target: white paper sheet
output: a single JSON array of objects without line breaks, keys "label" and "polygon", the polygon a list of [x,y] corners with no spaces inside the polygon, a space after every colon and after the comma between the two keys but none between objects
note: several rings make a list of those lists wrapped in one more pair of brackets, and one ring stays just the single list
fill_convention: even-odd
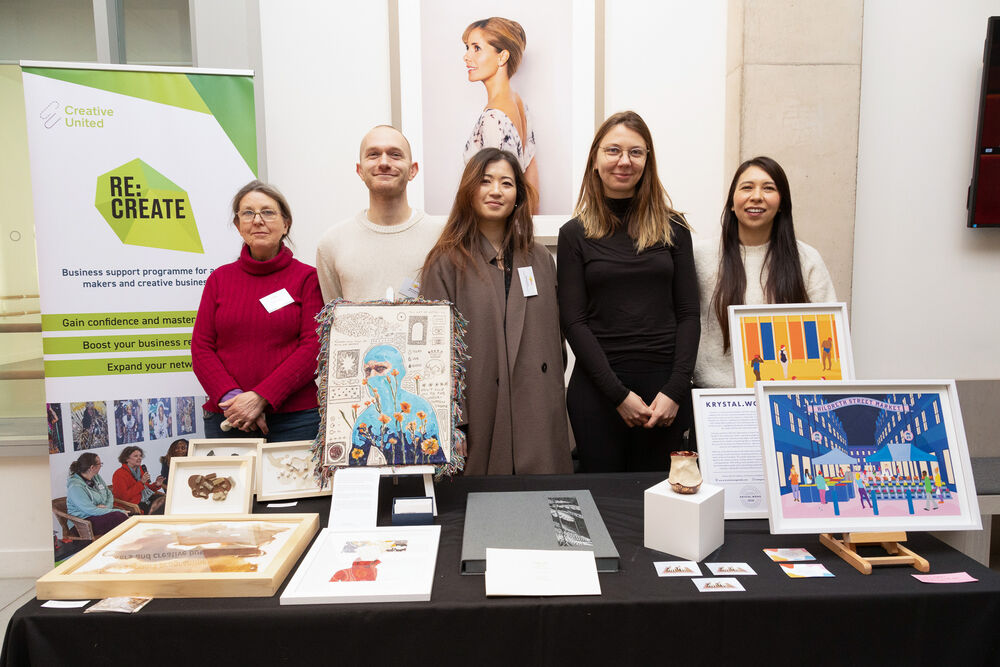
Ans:
[{"label": "white paper sheet", "polygon": [[51,608],[67,609],[68,608],[77,608],[82,607],[88,604],[90,600],[73,601],[65,600],[49,600],[41,605],[42,607]]},{"label": "white paper sheet", "polygon": [[356,467],[338,469],[334,474],[328,527],[339,530],[376,528],[380,472],[378,468]]},{"label": "white paper sheet", "polygon": [[486,561],[485,586],[487,596],[540,596],[597,595],[601,594],[595,559],[593,551],[532,550],[486,548]]}]

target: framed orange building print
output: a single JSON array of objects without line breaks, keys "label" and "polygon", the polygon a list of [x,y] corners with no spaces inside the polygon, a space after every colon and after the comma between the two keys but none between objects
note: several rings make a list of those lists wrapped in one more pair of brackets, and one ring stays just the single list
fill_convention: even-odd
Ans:
[{"label": "framed orange building print", "polygon": [[753,388],[756,381],[851,380],[855,379],[846,303],[816,304],[742,305],[729,307],[729,325],[733,336],[732,343],[735,382],[738,388]]}]

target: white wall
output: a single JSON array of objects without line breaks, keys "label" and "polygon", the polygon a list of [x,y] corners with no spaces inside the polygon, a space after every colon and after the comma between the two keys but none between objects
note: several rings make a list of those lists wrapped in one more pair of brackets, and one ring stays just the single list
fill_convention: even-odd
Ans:
[{"label": "white wall", "polygon": [[660,176],[676,208],[684,212],[700,238],[718,237],[718,220],[728,185],[724,171],[726,57],[727,41],[727,3],[723,0],[684,1],[615,0],[606,2],[605,116],[628,108],[638,112],[651,128]]},{"label": "white wall", "polygon": [[319,237],[331,225],[368,206],[367,191],[355,171],[361,138],[373,125],[391,122],[389,80],[388,3],[283,2],[279,0],[260,0],[261,62],[257,83],[262,92],[267,179],[280,187],[288,198],[293,211],[292,248],[299,259],[312,265]]},{"label": "white wall", "polygon": [[853,291],[854,296],[851,323],[856,368],[859,378],[942,378],[975,379],[1000,377],[1000,316],[997,293],[1000,276],[1000,230],[967,229],[965,203],[972,170],[987,17],[1000,11],[996,0],[972,0],[945,4],[934,0],[870,0],[865,2]]}]

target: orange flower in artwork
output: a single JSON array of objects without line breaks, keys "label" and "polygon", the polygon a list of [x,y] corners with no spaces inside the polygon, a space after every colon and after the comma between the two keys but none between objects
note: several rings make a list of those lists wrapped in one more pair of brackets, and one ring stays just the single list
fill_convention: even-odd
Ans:
[{"label": "orange flower in artwork", "polygon": [[352,451],[351,455],[353,459],[357,460],[361,458],[364,454],[363,450],[358,448],[354,448]]},{"label": "orange flower in artwork", "polygon": [[425,412],[423,411],[418,411],[417,410],[416,415],[420,420],[425,420],[427,416]]},{"label": "orange flower in artwork", "polygon": [[422,377],[418,374],[417,373],[414,377],[414,378],[415,381],[419,381],[421,378]]},{"label": "orange flower in artwork", "polygon": [[400,408],[401,412],[405,414],[409,414],[411,409],[411,407],[409,403],[404,401],[400,403]]},{"label": "orange flower in artwork", "polygon": [[387,424],[390,420],[390,419],[387,415],[380,413],[378,418],[381,423],[383,424]]},{"label": "orange flower in artwork", "polygon": [[360,404],[352,404],[351,407],[354,410],[356,410],[360,408]]},{"label": "orange flower in artwork", "polygon": [[397,369],[393,369],[391,372],[392,377],[393,376],[397,376],[399,375],[399,371]]},{"label": "orange flower in artwork", "polygon": [[368,383],[368,382],[367,378],[362,378],[361,383],[363,385],[367,385]]},{"label": "orange flower in artwork", "polygon": [[425,455],[432,455],[437,453],[439,449],[439,445],[436,438],[429,438],[422,441],[421,445],[421,449]]},{"label": "orange flower in artwork", "polygon": [[404,415],[400,412],[396,412],[395,414],[394,412],[394,417],[397,422],[402,423],[404,419]]}]

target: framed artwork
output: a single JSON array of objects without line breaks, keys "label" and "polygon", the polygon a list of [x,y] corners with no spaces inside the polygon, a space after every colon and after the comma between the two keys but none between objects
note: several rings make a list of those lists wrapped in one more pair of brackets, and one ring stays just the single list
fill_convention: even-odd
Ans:
[{"label": "framed artwork", "polygon": [[254,490],[252,483],[255,457],[245,456],[224,457],[216,456],[189,456],[170,458],[170,474],[164,513],[168,515],[192,515],[245,514],[250,513]]},{"label": "framed artwork", "polygon": [[755,388],[771,533],[793,533],[976,530],[982,526],[956,388],[953,380],[889,381],[759,382]]},{"label": "framed artwork", "polygon": [[458,322],[450,304],[441,302],[357,303],[334,301],[319,314],[321,351],[318,375],[321,429],[315,446],[320,464],[315,473],[324,487],[331,467],[430,465],[447,468],[457,463],[453,451],[457,406],[453,399],[453,388],[462,384],[464,351],[460,344],[464,322]]},{"label": "framed artwork", "polygon": [[734,369],[735,385],[740,388],[753,388],[755,381],[853,380],[855,376],[846,304],[842,303],[729,306],[729,326],[732,333],[732,354]]},{"label": "framed artwork", "polygon": [[246,515],[162,516],[133,516],[36,581],[38,599],[81,599],[120,596],[148,596],[164,598],[215,597],[269,597],[276,592],[317,531],[319,522],[317,514],[282,514],[264,516]]},{"label": "framed artwork", "polygon": [[328,603],[386,602],[395,601],[427,601],[431,599],[441,526],[410,526],[406,527],[383,527],[366,530],[342,531],[327,528],[322,531],[280,597],[281,605]]},{"label": "framed artwork", "polygon": [[324,491],[313,472],[316,464],[313,458],[313,440],[287,442],[259,443],[256,459],[257,469],[256,479],[257,483],[256,495],[258,502],[317,496],[330,495],[333,490],[328,486]]},{"label": "framed artwork", "polygon": [[[456,185],[470,156],[483,147],[498,147],[515,153],[540,195],[535,224],[535,237],[555,239],[559,226],[571,217],[595,127],[595,108],[604,90],[598,90],[595,65],[597,15],[594,0],[553,0],[542,4],[531,0],[509,0],[501,7],[485,0],[424,0],[398,3],[401,128],[422,168],[409,188],[411,202],[433,215],[447,216],[453,204]],[[496,95],[501,102],[488,108],[488,64],[467,62],[463,36],[471,23],[498,16],[504,24],[498,29],[510,34],[523,33],[523,46],[504,63],[509,92]]]},{"label": "framed artwork", "polygon": [[752,389],[693,389],[692,400],[699,457],[698,462],[704,481],[724,488],[724,519],[747,519],[767,517],[756,398]]},{"label": "framed artwork", "polygon": [[[188,451],[189,456],[222,456],[226,457],[249,456],[256,460],[257,453],[259,445],[265,443],[265,438],[251,438],[202,438],[189,440]],[[256,462],[251,466],[252,488],[256,490]]]}]

